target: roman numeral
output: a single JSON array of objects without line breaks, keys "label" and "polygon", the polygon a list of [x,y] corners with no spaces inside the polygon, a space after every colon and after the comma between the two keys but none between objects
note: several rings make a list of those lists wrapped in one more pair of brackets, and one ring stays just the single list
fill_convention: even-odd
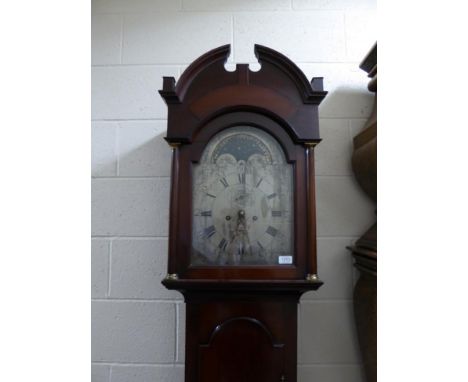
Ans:
[{"label": "roman numeral", "polygon": [[278,194],[274,193],[273,193],[269,195],[266,197],[269,199],[275,198],[274,197]]},{"label": "roman numeral", "polygon": [[282,211],[272,211],[272,216],[275,217],[281,217],[282,215]]},{"label": "roman numeral", "polygon": [[211,217],[212,216],[212,212],[210,211],[202,211],[201,214],[201,216]]},{"label": "roman numeral", "polygon": [[226,189],[229,185],[226,179],[225,178],[221,178],[220,181],[223,185]]},{"label": "roman numeral", "polygon": [[244,253],[244,246],[242,245],[240,245],[238,249],[238,253],[239,255],[243,255]]},{"label": "roman numeral", "polygon": [[214,226],[212,225],[210,226],[206,228],[205,228],[204,232],[204,236],[208,238],[209,238],[215,234],[216,230]]},{"label": "roman numeral", "polygon": [[216,198],[216,196],[209,193],[206,193],[206,195],[212,198]]},{"label": "roman numeral", "polygon": [[224,238],[219,242],[218,247],[218,248],[222,250],[223,251],[225,251],[228,243],[226,239]]},{"label": "roman numeral", "polygon": [[276,228],[269,226],[266,231],[266,233],[273,237],[275,237],[278,231]]},{"label": "roman numeral", "polygon": [[259,187],[263,180],[263,178],[259,178],[261,179],[257,182],[256,187],[257,189]]},{"label": "roman numeral", "polygon": [[241,184],[245,184],[246,178],[245,173],[239,173],[238,175],[239,183]]}]

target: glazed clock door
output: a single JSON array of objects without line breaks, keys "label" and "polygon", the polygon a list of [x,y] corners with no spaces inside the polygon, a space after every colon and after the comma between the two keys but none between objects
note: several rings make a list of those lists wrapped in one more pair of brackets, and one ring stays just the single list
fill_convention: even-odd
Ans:
[{"label": "glazed clock door", "polygon": [[293,165],[287,162],[282,147],[272,135],[258,128],[249,126],[236,126],[224,130],[215,135],[207,144],[200,161],[193,165],[192,198],[192,246],[189,266],[291,266],[294,262],[294,230]]}]

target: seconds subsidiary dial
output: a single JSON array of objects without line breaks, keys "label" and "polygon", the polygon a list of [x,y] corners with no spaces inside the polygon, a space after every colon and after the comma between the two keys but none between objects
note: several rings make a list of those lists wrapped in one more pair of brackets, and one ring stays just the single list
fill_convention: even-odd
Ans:
[{"label": "seconds subsidiary dial", "polygon": [[292,165],[287,163],[282,148],[272,136],[257,128],[245,126],[226,129],[211,139],[206,148],[199,163],[194,165],[192,252],[191,261],[192,265],[287,265],[293,263],[293,223]]}]

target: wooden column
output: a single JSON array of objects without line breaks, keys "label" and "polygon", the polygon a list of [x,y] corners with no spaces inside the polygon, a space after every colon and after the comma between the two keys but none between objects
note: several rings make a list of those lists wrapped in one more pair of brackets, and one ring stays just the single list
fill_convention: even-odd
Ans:
[{"label": "wooden column", "polygon": [[307,211],[308,217],[308,230],[307,234],[308,242],[308,265],[309,273],[305,276],[309,280],[318,280],[317,269],[317,255],[316,257],[317,250],[316,227],[315,190],[315,164],[314,151],[315,143],[309,143],[305,145],[306,147],[306,154],[307,160],[306,169],[307,173],[308,203]]},{"label": "wooden column", "polygon": [[[171,211],[176,211],[173,213],[177,214],[179,187],[179,178],[178,174],[179,170],[179,152],[180,148],[178,143],[171,143],[172,156],[171,179],[170,202],[170,207]],[[177,273],[176,258],[175,254],[177,249],[177,242],[175,234],[177,230],[177,219],[171,219],[169,225],[169,240],[168,245],[169,249],[168,264],[168,270],[167,277],[170,279],[177,279],[178,277]]]},{"label": "wooden column", "polygon": [[[354,311],[361,352],[368,382],[377,382],[377,376],[377,257],[377,221],[350,249],[355,261],[355,267],[361,272],[354,291]],[[374,107],[371,115],[364,127],[354,138],[354,151],[352,157],[352,165],[355,176],[360,186],[373,201],[377,204],[377,45],[376,43],[359,66],[365,71],[371,79],[368,86],[369,91],[375,93]]]}]

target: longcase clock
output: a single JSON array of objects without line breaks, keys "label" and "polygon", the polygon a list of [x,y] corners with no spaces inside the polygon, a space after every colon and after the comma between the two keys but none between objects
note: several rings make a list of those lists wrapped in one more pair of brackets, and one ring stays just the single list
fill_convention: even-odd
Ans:
[{"label": "longcase clock", "polygon": [[297,357],[297,304],[302,293],[317,289],[322,284],[317,275],[314,170],[314,146],[320,142],[318,124],[318,105],[326,95],[320,78],[314,78],[310,82],[295,64],[282,54],[263,46],[255,45],[255,53],[261,66],[258,72],[250,71],[248,64],[238,64],[235,71],[227,71],[224,66],[231,47],[226,45],[208,52],[192,63],[184,72],[177,83],[173,77],[165,77],[160,93],[168,105],[167,141],[173,150],[171,184],[168,275],[162,282],[167,288],[180,291],[184,296],[186,304],[186,345],[185,382],[251,382],[296,381]]}]

